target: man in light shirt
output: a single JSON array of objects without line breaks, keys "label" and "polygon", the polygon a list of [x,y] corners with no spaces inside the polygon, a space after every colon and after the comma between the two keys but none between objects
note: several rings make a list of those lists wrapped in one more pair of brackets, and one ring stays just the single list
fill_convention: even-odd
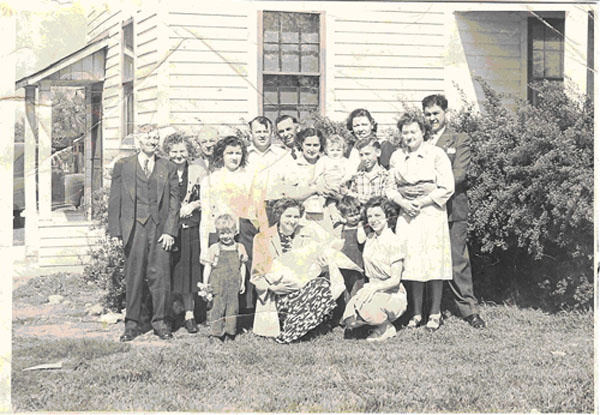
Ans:
[{"label": "man in light shirt", "polygon": [[248,149],[248,160],[246,170],[252,174],[256,174],[269,167],[279,160],[285,155],[286,151],[281,147],[272,145],[271,139],[272,131],[272,124],[270,120],[263,116],[258,116],[249,122],[251,137],[251,143]]},{"label": "man in light shirt", "polygon": [[280,115],[275,122],[275,131],[277,136],[281,142],[281,146],[285,149],[291,152],[293,158],[296,158],[295,149],[297,133],[298,133],[298,122],[296,118],[292,116],[288,115]]}]

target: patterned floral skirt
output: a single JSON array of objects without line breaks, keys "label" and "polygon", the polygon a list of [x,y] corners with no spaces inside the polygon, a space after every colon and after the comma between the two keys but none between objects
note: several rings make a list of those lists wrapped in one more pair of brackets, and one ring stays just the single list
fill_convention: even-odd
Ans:
[{"label": "patterned floral skirt", "polygon": [[286,295],[282,295],[277,298],[277,308],[281,324],[281,334],[274,340],[279,343],[289,343],[299,339],[323,322],[331,317],[334,310],[337,304],[332,297],[330,286],[330,282],[327,277],[319,277],[310,281],[301,289]]}]

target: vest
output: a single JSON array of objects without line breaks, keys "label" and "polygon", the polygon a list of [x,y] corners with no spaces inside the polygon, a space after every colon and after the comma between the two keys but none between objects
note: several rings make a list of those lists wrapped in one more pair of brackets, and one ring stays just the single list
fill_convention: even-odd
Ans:
[{"label": "vest", "polygon": [[147,179],[141,167],[137,162],[136,171],[136,220],[142,224],[145,224],[150,217],[156,225],[159,223],[157,190],[157,183],[155,173],[157,169],[156,162],[152,173]]}]

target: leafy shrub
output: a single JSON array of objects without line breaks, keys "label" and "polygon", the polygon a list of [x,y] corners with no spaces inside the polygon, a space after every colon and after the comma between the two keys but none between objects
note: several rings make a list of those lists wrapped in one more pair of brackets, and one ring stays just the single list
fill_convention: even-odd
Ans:
[{"label": "leafy shrub", "polygon": [[565,91],[562,85],[543,83],[534,85],[538,93],[539,101],[535,106],[523,101],[517,101],[516,112],[502,106],[502,96],[493,91],[484,81],[480,80],[485,95],[484,114],[474,113],[468,103],[455,120],[456,128],[469,134],[472,140],[472,156],[469,198],[471,204],[469,226],[474,266],[477,272],[489,273],[490,268],[496,268],[494,273],[503,280],[488,281],[489,289],[499,288],[526,289],[538,305],[556,309],[569,308],[591,308],[593,300],[593,111],[592,101],[571,91]]},{"label": "leafy shrub", "polygon": [[93,282],[106,292],[103,298],[104,305],[111,310],[119,312],[123,308],[125,299],[125,282],[124,273],[125,259],[123,249],[121,243],[113,240],[108,233],[108,206],[109,188],[104,188],[97,191],[93,196],[93,207],[95,227],[104,231],[100,239],[100,244],[90,249],[90,261],[84,269],[83,275],[85,280]]},{"label": "leafy shrub", "polygon": [[334,134],[341,136],[346,142],[348,146],[353,146],[355,141],[355,137],[346,127],[345,121],[334,121],[327,117],[322,115],[318,112],[312,112],[304,119],[300,120],[300,128],[314,127],[318,129],[327,137]]}]

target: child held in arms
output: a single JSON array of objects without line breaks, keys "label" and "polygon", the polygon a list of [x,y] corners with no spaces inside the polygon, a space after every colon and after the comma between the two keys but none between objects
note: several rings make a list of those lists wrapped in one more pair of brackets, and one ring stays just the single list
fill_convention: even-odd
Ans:
[{"label": "child held in arms", "polygon": [[[358,166],[350,160],[344,156],[346,151],[347,143],[340,135],[332,134],[326,140],[325,155],[318,160],[316,165],[313,183],[319,184],[321,189],[323,189],[323,193],[318,196],[314,204],[315,208],[326,205],[329,211],[333,223],[340,221],[340,215],[336,208],[336,202],[345,192],[344,187],[356,171]],[[308,212],[312,213],[311,208],[312,204],[306,207]]]}]

